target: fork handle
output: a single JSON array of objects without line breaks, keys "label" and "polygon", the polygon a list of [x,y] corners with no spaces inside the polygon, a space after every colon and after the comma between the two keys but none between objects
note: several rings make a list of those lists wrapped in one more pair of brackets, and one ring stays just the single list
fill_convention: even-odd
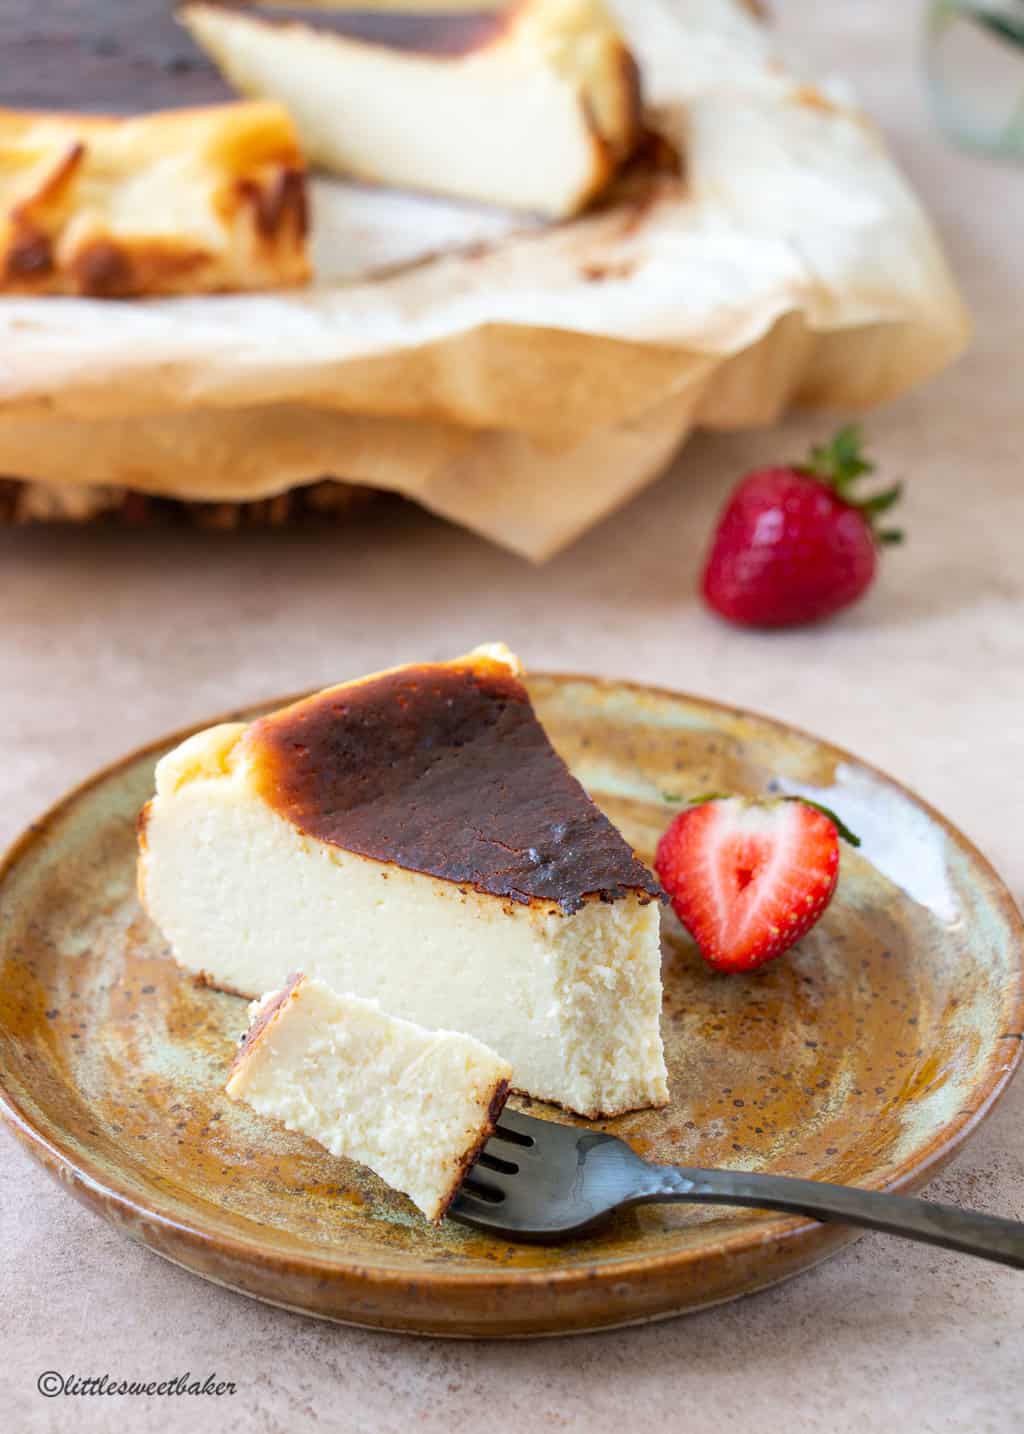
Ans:
[{"label": "fork handle", "polygon": [[1024,1268],[1024,1223],[929,1201],[822,1182],[768,1174],[649,1165],[650,1181],[642,1180],[633,1203],[665,1201],[752,1207],[803,1215],[819,1220],[847,1223],[970,1254],[1017,1268]]}]

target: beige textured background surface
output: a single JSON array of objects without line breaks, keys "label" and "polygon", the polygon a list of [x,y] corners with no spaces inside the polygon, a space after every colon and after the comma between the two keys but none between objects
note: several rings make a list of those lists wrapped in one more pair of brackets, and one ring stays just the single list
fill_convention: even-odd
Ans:
[{"label": "beige textured background surface", "polygon": [[[843,7],[790,2],[784,23],[823,64],[851,71],[937,217],[978,322],[972,354],[937,383],[875,416],[870,431],[889,472],[909,478],[907,549],[889,555],[883,579],[866,603],[828,628],[774,636],[737,633],[710,619],[693,597],[699,550],[729,481],[747,465],[797,452],[826,425],[799,418],[773,434],[696,440],[677,469],[625,512],[540,572],[412,510],[390,510],[340,534],[246,535],[219,540],[190,534],[4,533],[0,544],[0,843],[90,769],[154,735],[232,705],[409,658],[449,655],[484,637],[504,636],[534,665],[592,670],[704,691],[816,729],[898,775],[965,828],[1024,900],[1024,387],[1023,382],[1024,176],[946,150],[928,127],[915,64],[917,6],[863,0]],[[791,1285],[697,1316],[639,1330],[540,1344],[445,1345],[319,1325],[221,1291],[124,1242],[47,1180],[5,1133],[0,1138],[0,1427],[17,1432],[65,1431],[397,1431],[650,1428],[833,1434],[1008,1434],[1022,1427],[1024,1276],[874,1235]],[[932,1194],[1024,1218],[1024,1084],[1020,1083]],[[35,1377],[48,1369],[140,1379],[215,1370],[240,1392],[223,1400],[43,1400]]]}]

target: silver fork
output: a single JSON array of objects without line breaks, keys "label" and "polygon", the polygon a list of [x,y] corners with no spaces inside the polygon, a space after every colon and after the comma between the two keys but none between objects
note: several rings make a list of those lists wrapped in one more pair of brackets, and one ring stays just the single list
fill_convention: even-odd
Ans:
[{"label": "silver fork", "polygon": [[1024,1269],[1024,1223],[913,1198],[771,1174],[663,1166],[644,1161],[623,1140],[602,1132],[545,1121],[506,1109],[447,1213],[454,1219],[513,1241],[554,1242],[595,1228],[614,1212],[640,1204],[665,1201],[754,1207],[858,1225]]}]

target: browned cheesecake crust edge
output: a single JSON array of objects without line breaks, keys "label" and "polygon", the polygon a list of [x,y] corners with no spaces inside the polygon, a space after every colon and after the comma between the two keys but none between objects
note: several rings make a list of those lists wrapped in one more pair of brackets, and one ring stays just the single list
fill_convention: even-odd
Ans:
[{"label": "browned cheesecake crust edge", "polygon": [[293,973],[272,1000],[260,1012],[240,1038],[239,1045],[229,1070],[227,1079],[229,1083],[243,1062],[251,1055],[254,1048],[281,1013],[288,1002],[297,996],[298,992],[306,978],[303,973]]},{"label": "browned cheesecake crust edge", "polygon": [[[305,246],[308,227],[305,162],[291,121],[282,106],[235,101],[166,113],[110,116],[0,108],[0,148],[43,133],[48,163],[33,189],[18,195],[5,212],[8,234],[0,246],[0,292],[30,296],[59,294],[97,298],[120,298],[285,287],[306,283],[312,274]],[[87,234],[76,236],[74,221],[80,214],[81,186],[91,184],[115,194],[132,172],[106,169],[104,144],[130,126],[139,146],[159,156],[173,138],[187,150],[192,123],[199,123],[199,154],[210,171],[208,200],[217,242],[192,234],[178,235],[169,221],[164,232],[146,236],[109,218],[91,219]],[[244,240],[244,254],[233,253]]]},{"label": "browned cheesecake crust edge", "polygon": [[484,1147],[493,1134],[510,1093],[510,1082],[502,1078],[494,1087],[485,1117],[480,1129],[478,1138],[461,1159],[453,1177],[450,1191],[433,1223],[440,1223],[445,1217],[463,1182],[475,1164]]}]

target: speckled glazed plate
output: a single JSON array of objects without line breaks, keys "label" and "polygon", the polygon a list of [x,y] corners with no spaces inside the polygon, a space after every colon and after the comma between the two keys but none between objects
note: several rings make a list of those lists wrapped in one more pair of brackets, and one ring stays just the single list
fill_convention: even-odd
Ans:
[{"label": "speckled glazed plate", "polygon": [[[375,1177],[227,1101],[222,1085],[245,1014],[244,1001],[195,986],[176,969],[134,896],[135,814],[151,791],[153,763],[181,734],[122,761],[80,787],[20,839],[0,871],[0,1099],[7,1121],[29,1150],[77,1196],[128,1235],[195,1273],[253,1296],[322,1317],[390,1329],[467,1337],[572,1332],[656,1318],[736,1296],[795,1274],[855,1238],[846,1228],[740,1210],[646,1206],[623,1215],[597,1236],[550,1249],[509,1245],[449,1223],[435,1230]],[[845,850],[838,894],[821,923],[793,952],[751,977],[713,975],[671,917],[665,915],[665,1034],[673,1103],[605,1123],[652,1160],[770,1170],[873,1187],[913,1189],[937,1170],[982,1119],[1009,1079],[1021,1052],[1024,928],[1007,892],[981,855],[947,823],[896,783],[820,741],[761,718],[671,693],[577,677],[537,676],[530,691],[551,738],[592,794],[647,859],[673,809],[664,797],[714,790],[800,792],[827,800],[863,837],[861,851]]]}]

